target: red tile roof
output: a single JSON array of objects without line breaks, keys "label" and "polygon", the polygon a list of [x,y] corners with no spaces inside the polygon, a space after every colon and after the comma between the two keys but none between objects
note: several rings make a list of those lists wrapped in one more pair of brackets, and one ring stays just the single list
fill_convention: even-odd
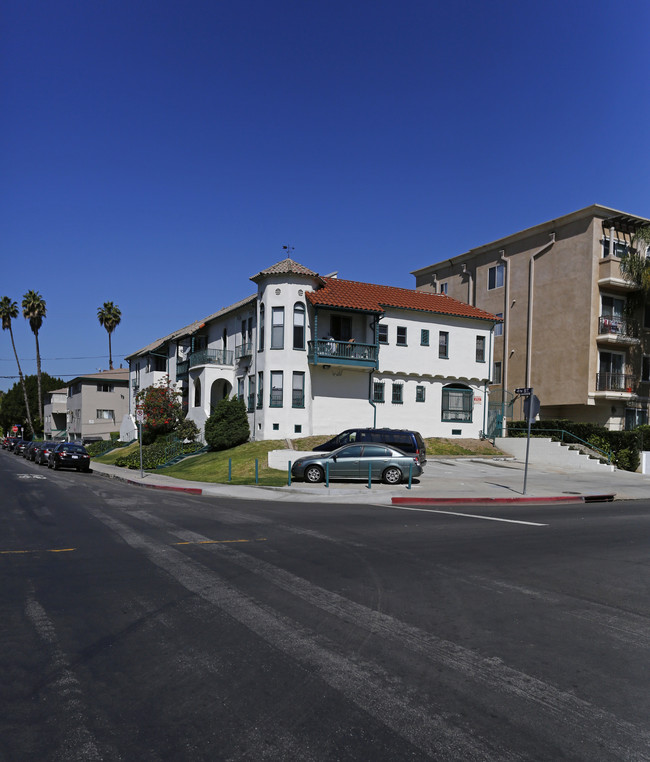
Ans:
[{"label": "red tile roof", "polygon": [[322,279],[325,285],[317,290],[305,293],[307,298],[313,306],[333,307],[380,313],[388,307],[500,322],[499,318],[492,314],[452,298],[446,295],[389,286],[378,285],[327,277]]}]

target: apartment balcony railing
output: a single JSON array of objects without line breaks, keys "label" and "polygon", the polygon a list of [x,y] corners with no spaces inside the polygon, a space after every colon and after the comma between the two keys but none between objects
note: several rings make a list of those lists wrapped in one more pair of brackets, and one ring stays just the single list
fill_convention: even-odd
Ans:
[{"label": "apartment balcony railing", "polygon": [[608,373],[597,373],[596,391],[610,391],[628,393],[632,393],[636,390],[637,384],[637,380],[635,376],[630,374]]},{"label": "apartment balcony railing", "polygon": [[176,375],[177,379],[187,378],[189,371],[189,359],[184,361],[180,361],[176,363]]},{"label": "apartment balcony railing", "polygon": [[599,335],[613,335],[622,337],[635,339],[639,337],[639,325],[638,321],[614,316],[599,316]]},{"label": "apartment balcony railing", "polygon": [[203,349],[189,355],[189,366],[190,368],[202,365],[213,364],[231,366],[234,364],[232,350],[216,349]]},{"label": "apartment balcony railing", "polygon": [[253,347],[252,342],[249,342],[236,346],[235,351],[235,359],[238,360],[252,355]]},{"label": "apartment balcony railing", "polygon": [[332,364],[374,368],[378,368],[378,347],[373,344],[364,344],[353,341],[336,341],[332,339],[322,339],[308,342],[308,352],[309,362],[313,364]]}]

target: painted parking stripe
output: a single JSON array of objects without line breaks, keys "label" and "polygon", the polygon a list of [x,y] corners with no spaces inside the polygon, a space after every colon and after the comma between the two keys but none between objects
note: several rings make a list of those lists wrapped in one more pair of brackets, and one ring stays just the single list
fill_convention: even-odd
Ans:
[{"label": "painted parking stripe", "polygon": [[467,518],[471,518],[484,520],[518,524],[540,527],[549,526],[547,524],[495,517],[447,511],[436,509],[417,508],[404,506],[393,505],[392,507],[398,510],[415,511],[422,512],[443,514]]}]

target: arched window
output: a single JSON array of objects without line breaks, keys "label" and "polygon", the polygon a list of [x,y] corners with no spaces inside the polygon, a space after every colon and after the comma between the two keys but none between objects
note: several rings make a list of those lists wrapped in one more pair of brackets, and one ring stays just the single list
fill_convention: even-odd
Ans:
[{"label": "arched window", "polygon": [[264,330],[265,328],[264,323],[265,309],[263,304],[260,304],[259,323],[259,351],[264,351]]},{"label": "arched window", "polygon": [[194,407],[201,407],[201,384],[200,379],[196,379],[194,383]]},{"label": "arched window", "polygon": [[293,349],[305,349],[305,306],[301,303],[296,303],[294,306],[293,321]]},{"label": "arched window", "polygon": [[456,383],[444,386],[442,390],[442,403],[441,420],[444,422],[472,422],[473,398],[473,391],[465,385]]}]

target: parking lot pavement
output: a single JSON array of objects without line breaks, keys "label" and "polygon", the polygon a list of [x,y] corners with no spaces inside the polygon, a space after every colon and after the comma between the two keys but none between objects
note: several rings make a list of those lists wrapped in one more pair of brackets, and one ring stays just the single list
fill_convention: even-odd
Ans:
[{"label": "parking lot pavement", "polygon": [[367,481],[341,481],[315,485],[296,482],[283,487],[241,486],[186,481],[166,476],[163,471],[144,474],[144,479],[140,479],[140,472],[93,462],[92,466],[94,473],[124,480],[134,485],[208,495],[226,496],[260,500],[304,500],[308,498],[333,502],[390,503],[393,497],[419,499],[444,499],[448,501],[514,501],[531,498],[552,499],[592,498],[596,496],[611,495],[617,500],[650,498],[650,477],[620,470],[598,473],[529,465],[524,493],[525,464],[512,458],[487,459],[477,458],[450,458],[445,459],[429,459],[421,476],[413,480],[410,490],[408,484],[393,486],[373,482],[369,490]]}]

